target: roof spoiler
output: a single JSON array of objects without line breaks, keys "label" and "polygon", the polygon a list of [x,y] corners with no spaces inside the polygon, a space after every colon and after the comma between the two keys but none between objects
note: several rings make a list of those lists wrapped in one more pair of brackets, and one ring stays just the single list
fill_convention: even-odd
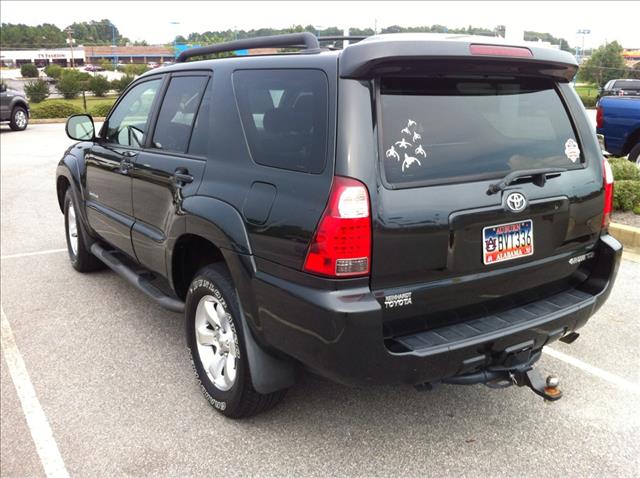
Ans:
[{"label": "roof spoiler", "polygon": [[[448,69],[456,64],[468,64],[471,60],[475,65],[473,69],[480,73],[530,74],[551,77],[564,82],[571,81],[579,67],[573,55],[564,51],[529,44],[525,46],[513,45],[476,37],[458,37],[431,39],[402,38],[400,34],[368,38],[342,51],[339,64],[341,78],[365,79],[382,74],[398,74],[414,72],[442,72],[445,61]],[[523,55],[517,54],[517,50],[528,50],[531,54]],[[469,73],[469,66],[464,66],[465,71]],[[480,46],[488,48],[474,48]]]},{"label": "roof spoiler", "polygon": [[320,53],[320,46],[317,37],[309,32],[298,33],[261,37],[237,40],[200,47],[194,48],[181,52],[176,61],[180,63],[184,62],[190,58],[198,56],[202,56],[225,52],[232,52],[238,50],[259,48],[294,47],[298,47],[302,49],[301,53]]}]

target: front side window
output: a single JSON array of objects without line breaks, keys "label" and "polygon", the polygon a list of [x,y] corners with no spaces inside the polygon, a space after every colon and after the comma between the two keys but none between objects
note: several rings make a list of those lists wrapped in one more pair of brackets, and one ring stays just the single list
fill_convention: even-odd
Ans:
[{"label": "front side window", "polygon": [[106,135],[107,142],[124,146],[139,148],[143,145],[146,134],[148,130],[149,118],[154,100],[161,85],[161,80],[160,78],[144,82],[134,86],[118,104],[113,111],[108,120]]},{"label": "front side window", "polygon": [[387,183],[408,187],[412,184],[459,182],[501,177],[513,171],[551,167],[571,169],[581,167],[582,157],[575,132],[566,110],[552,81],[532,78],[471,77],[465,78],[441,77],[437,78],[383,78],[381,82],[381,116],[382,120],[381,149],[383,168]]},{"label": "front side window", "polygon": [[233,76],[233,83],[242,123],[253,160],[257,163],[267,166],[303,172],[318,173],[324,169],[327,151],[328,91],[327,77],[321,70],[291,70],[246,70],[236,71]]},{"label": "front side window", "polygon": [[193,124],[200,105],[203,92],[208,78],[204,76],[195,76],[191,77],[176,77],[172,78],[163,100],[153,137],[152,147],[170,152],[185,153],[188,146]]}]

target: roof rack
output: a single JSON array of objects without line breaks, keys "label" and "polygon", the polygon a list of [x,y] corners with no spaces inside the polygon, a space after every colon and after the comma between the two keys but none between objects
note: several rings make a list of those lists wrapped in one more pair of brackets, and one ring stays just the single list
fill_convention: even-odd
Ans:
[{"label": "roof rack", "polygon": [[238,50],[258,48],[289,47],[298,47],[302,48],[302,53],[319,53],[321,49],[317,37],[309,32],[303,32],[299,33],[287,34],[237,40],[201,47],[194,48],[181,52],[177,59],[177,63],[185,62],[189,58],[223,52],[230,52]]},{"label": "roof rack", "polygon": [[359,41],[363,40],[368,37],[366,36],[323,36],[317,38],[319,42],[330,41],[339,41],[344,40]]}]

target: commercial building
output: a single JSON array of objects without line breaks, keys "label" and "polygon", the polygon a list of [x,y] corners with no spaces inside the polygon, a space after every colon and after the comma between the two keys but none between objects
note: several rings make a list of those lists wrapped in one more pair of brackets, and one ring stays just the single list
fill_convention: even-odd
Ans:
[{"label": "commercial building", "polygon": [[0,62],[3,66],[12,67],[18,67],[23,64],[32,63],[40,67],[53,63],[63,66],[71,66],[72,62],[76,67],[85,64],[85,51],[83,47],[73,47],[75,48],[43,49],[7,50],[4,49],[0,50]]}]

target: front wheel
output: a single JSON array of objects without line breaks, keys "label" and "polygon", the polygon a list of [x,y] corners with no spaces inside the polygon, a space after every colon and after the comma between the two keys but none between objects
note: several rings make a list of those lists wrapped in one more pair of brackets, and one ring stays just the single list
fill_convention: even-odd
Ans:
[{"label": "front wheel", "polygon": [[78,210],[72,196],[71,190],[69,188],[65,194],[64,205],[65,231],[68,252],[70,261],[75,270],[82,272],[88,272],[101,269],[105,267],[101,261],[91,253],[79,221]]},{"label": "front wheel", "polygon": [[231,418],[241,418],[257,414],[270,408],[276,404],[283,398],[286,391],[280,391],[265,395],[256,392],[253,386],[244,344],[237,295],[227,268],[221,262],[202,268],[191,283],[187,294],[185,313],[187,342],[194,371],[204,395],[211,405],[222,414]]},{"label": "front wheel", "polygon": [[28,122],[28,115],[27,111],[24,107],[20,106],[15,106],[12,111],[9,125],[12,130],[17,131],[21,131],[27,128]]}]

